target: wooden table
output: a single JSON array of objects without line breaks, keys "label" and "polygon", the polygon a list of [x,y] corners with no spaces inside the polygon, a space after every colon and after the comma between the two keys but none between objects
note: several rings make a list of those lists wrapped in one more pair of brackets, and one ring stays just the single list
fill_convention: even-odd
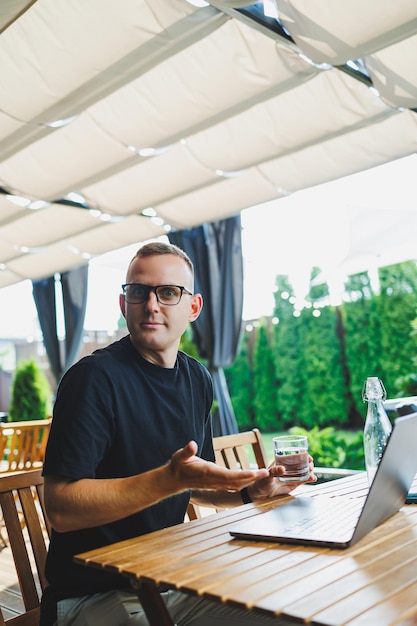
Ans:
[{"label": "wooden table", "polygon": [[[405,505],[398,513],[347,550],[293,546],[275,543],[246,541],[231,538],[228,532],[229,525],[276,506],[277,500],[260,504],[250,504],[82,554],[75,557],[76,562],[111,572],[117,571],[130,578],[138,593],[152,626],[173,626],[158,590],[159,585],[210,598],[218,602],[227,602],[251,610],[294,619],[294,623],[360,626],[417,625],[417,505]],[[313,496],[321,493],[328,495],[350,494],[364,499],[367,489],[366,473],[361,474],[316,486],[303,486]],[[417,491],[417,479],[413,488]]]}]

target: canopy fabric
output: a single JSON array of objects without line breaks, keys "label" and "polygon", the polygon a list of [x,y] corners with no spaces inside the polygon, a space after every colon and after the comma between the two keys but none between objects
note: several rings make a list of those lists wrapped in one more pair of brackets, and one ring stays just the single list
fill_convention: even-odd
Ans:
[{"label": "canopy fabric", "polygon": [[[233,216],[246,208],[415,153],[417,144],[417,3],[413,0],[321,0],[276,0],[278,19],[259,20],[248,2],[228,0],[199,8],[184,0],[4,0],[0,9],[0,288],[27,279],[36,280],[86,264],[91,257],[164,234]],[[348,61],[357,59],[364,72],[349,70]]]}]

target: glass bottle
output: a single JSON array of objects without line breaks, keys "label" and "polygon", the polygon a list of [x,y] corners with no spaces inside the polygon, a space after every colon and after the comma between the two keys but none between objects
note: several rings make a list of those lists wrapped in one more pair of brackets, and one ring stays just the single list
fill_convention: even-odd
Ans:
[{"label": "glass bottle", "polygon": [[368,377],[363,385],[362,396],[363,401],[368,403],[367,413],[364,430],[364,443],[365,463],[368,476],[369,487],[372,482],[381,457],[391,432],[392,427],[382,402],[386,399],[386,392],[382,381],[376,377]]}]

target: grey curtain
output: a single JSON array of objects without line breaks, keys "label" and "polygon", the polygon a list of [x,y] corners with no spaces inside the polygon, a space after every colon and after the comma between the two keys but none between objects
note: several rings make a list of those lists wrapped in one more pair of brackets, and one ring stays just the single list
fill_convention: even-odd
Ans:
[{"label": "grey curtain", "polygon": [[38,315],[39,322],[43,337],[43,341],[52,372],[57,381],[61,378],[61,364],[60,349],[57,331],[56,309],[55,282],[54,276],[32,282],[33,295]]},{"label": "grey curtain", "polygon": [[180,247],[189,255],[195,266],[195,291],[203,294],[204,306],[201,315],[192,325],[193,336],[201,357],[207,360],[209,370],[212,376],[217,407],[213,416],[213,432],[214,436],[236,433],[238,429],[223,369],[232,364],[238,352],[242,333],[243,285],[243,264],[241,240],[241,224],[240,215],[228,219],[203,225],[195,228],[173,232],[169,236],[170,241]]},{"label": "grey curtain", "polygon": [[61,274],[61,280],[63,299],[63,303],[65,322],[65,370],[74,363],[78,356],[83,337],[87,298],[88,276],[88,266],[84,265],[65,273]]},{"label": "grey curtain", "polygon": [[[82,341],[87,299],[88,277],[88,265],[84,265],[59,275],[59,278],[50,277],[32,282],[33,294],[45,347],[53,374],[58,383],[62,375],[74,362],[78,355]],[[65,332],[65,348],[61,351],[57,327],[57,315],[55,283],[58,278],[61,282],[63,301]]]}]

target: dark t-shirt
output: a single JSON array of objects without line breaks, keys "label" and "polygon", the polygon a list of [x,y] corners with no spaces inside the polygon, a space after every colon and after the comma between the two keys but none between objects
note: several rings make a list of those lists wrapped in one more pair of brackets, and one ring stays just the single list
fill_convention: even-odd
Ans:
[{"label": "dark t-shirt", "polygon": [[[118,478],[142,473],[165,464],[174,452],[192,440],[197,442],[199,456],[214,461],[210,412],[213,396],[211,377],[208,372],[198,361],[179,351],[175,368],[169,369],[149,363],[134,349],[129,337],[124,338],[82,359],[67,372],[59,385],[43,471],[44,475],[59,475],[75,480],[86,478]],[[42,600],[82,596],[111,589],[127,587],[129,583],[126,578],[74,564],[72,555],[183,522],[189,499],[189,492],[173,496],[136,514],[112,523],[88,529],[62,533],[53,531],[47,559],[46,574],[50,587]]]}]

